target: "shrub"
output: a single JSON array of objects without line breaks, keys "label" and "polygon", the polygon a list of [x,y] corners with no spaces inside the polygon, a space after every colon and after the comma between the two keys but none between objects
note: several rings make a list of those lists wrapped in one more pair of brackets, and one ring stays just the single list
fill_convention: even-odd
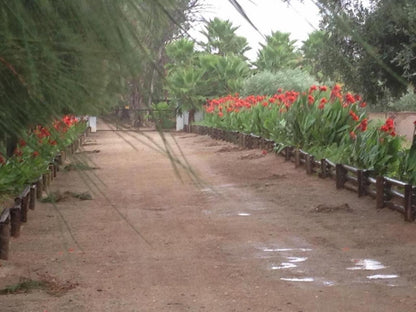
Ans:
[{"label": "shrub", "polygon": [[272,95],[276,93],[278,89],[291,90],[299,92],[308,89],[312,85],[318,84],[317,83],[314,78],[306,72],[299,69],[287,69],[273,73],[266,71],[258,73],[246,79],[240,92],[242,95],[247,96],[252,94],[265,95]]}]

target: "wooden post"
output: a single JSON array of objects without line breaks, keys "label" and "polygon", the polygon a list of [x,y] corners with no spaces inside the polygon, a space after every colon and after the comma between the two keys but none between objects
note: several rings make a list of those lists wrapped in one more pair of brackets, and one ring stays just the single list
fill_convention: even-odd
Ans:
[{"label": "wooden post", "polygon": [[306,157],[306,163],[305,161],[306,167],[306,171],[308,175],[314,174],[313,173],[313,168],[314,156],[313,156],[309,154],[307,154]]},{"label": "wooden post", "polygon": [[42,175],[42,189],[46,192],[48,192],[48,178],[47,173],[46,173]]},{"label": "wooden post", "polygon": [[327,171],[327,164],[325,159],[321,159],[320,174],[318,175],[322,178],[326,178],[328,176]]},{"label": "wooden post", "polygon": [[299,167],[300,165],[300,153],[299,149],[295,149],[295,168]]},{"label": "wooden post", "polygon": [[367,176],[365,172],[366,171],[360,170],[357,171],[358,192],[358,197],[361,197],[367,194],[366,188],[367,186]]},{"label": "wooden post", "polygon": [[336,164],[336,188],[339,189],[343,188],[346,181],[346,170],[343,166],[342,164]]},{"label": "wooden post", "polygon": [[30,194],[29,209],[33,210],[35,209],[36,199],[36,184],[32,184],[30,187]]},{"label": "wooden post", "polygon": [[10,217],[8,217],[5,221],[0,223],[0,259],[4,260],[8,260],[9,256],[10,236]]},{"label": "wooden post", "polygon": [[21,209],[21,214],[20,212],[21,222],[27,222],[27,216],[29,200],[29,192],[28,192],[21,197],[22,198],[17,198],[16,201],[16,205],[19,205],[20,203]]},{"label": "wooden post", "polygon": [[54,166],[51,162],[51,164],[49,164],[49,175],[50,181],[52,181],[54,177]]},{"label": "wooden post", "polygon": [[379,175],[376,179],[376,207],[379,209],[384,208],[385,203],[384,198],[384,177],[380,176]]},{"label": "wooden post", "polygon": [[20,205],[15,205],[14,207],[10,209],[11,221],[11,236],[16,237],[16,238],[20,236],[21,218],[21,209]]},{"label": "wooden post", "polygon": [[[36,183],[36,195],[37,199],[41,199],[42,198],[43,184],[41,181],[41,179],[39,179]],[[42,175],[42,179],[43,181],[43,177]]]},{"label": "wooden post", "polygon": [[285,161],[289,161],[291,156],[291,152],[290,147],[286,146],[288,147],[285,147]]},{"label": "wooden post", "polygon": [[404,216],[404,220],[410,222],[415,220],[414,216],[412,204],[412,185],[408,184],[405,185],[404,194],[404,209],[405,207]]}]

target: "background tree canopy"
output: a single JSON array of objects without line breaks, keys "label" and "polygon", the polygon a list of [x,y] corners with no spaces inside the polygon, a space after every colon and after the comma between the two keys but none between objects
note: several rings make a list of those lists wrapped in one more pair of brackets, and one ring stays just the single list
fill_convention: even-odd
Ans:
[{"label": "background tree canopy", "polygon": [[118,103],[126,94],[126,90],[130,87],[138,92],[142,101],[149,97],[163,67],[157,67],[163,56],[164,45],[186,29],[191,12],[197,7],[197,0],[123,0],[111,1],[101,0],[87,1],[83,0],[41,1],[18,0],[14,1],[0,0],[0,135],[11,138],[39,123],[48,123],[52,119],[65,113],[90,114],[100,112]]}]

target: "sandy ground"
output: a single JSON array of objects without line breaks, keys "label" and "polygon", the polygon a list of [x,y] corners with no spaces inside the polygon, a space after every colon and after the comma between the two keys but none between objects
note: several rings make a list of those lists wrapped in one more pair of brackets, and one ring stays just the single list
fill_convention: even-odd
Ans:
[{"label": "sandy ground", "polygon": [[[374,201],[369,198],[358,198],[356,194],[346,190],[336,191],[334,181],[306,175],[302,170],[272,154],[263,155],[260,150],[242,150],[228,143],[215,141],[208,137],[184,133],[166,134],[167,142],[185,167],[189,164],[196,175],[177,164],[177,174],[171,162],[141,134],[124,131],[100,131],[91,135],[78,158],[86,157],[95,170],[60,172],[52,185],[52,191],[92,192],[93,200],[82,201],[71,197],[56,204],[38,202],[35,211],[31,211],[20,238],[11,240],[10,261],[0,261],[0,288],[17,283],[23,279],[48,280],[54,289],[35,289],[27,293],[0,295],[0,312],[57,311],[291,311],[416,311],[416,223],[405,223],[401,215],[388,209],[376,210]],[[144,132],[155,144],[164,145],[156,132]],[[186,162],[179,151],[178,145],[186,157]],[[109,129],[104,124],[99,125],[99,129]]]}]

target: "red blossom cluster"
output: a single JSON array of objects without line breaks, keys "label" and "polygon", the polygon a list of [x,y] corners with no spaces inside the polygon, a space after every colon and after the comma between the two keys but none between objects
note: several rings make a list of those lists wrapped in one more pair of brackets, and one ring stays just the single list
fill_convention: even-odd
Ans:
[{"label": "red blossom cluster", "polygon": [[240,98],[238,94],[233,95],[229,95],[224,97],[211,100],[208,100],[204,110],[208,113],[215,113],[219,116],[223,118],[224,112],[231,113],[229,112],[234,112],[238,113],[242,108],[249,109],[260,104],[265,107],[269,106],[271,104],[275,104],[283,107],[287,109],[298,99],[299,93],[294,91],[288,91],[283,94],[280,88],[277,93],[271,97],[263,96],[259,96],[251,95],[244,98]]},{"label": "red blossom cluster", "polygon": [[381,126],[380,130],[389,134],[394,137],[396,134],[394,124],[394,120],[392,118],[388,118],[385,123],[385,124]]},{"label": "red blossom cluster", "polygon": [[57,131],[65,134],[69,127],[78,122],[78,120],[75,116],[71,115],[66,115],[60,120],[55,120],[53,124],[53,126]]}]

